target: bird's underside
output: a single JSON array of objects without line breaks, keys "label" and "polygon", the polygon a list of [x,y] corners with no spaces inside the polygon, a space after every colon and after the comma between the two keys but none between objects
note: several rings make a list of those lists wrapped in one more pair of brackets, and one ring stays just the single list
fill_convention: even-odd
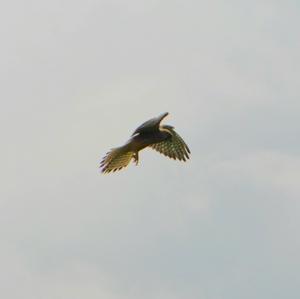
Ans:
[{"label": "bird's underside", "polygon": [[103,173],[110,173],[108,172],[119,170],[127,166],[130,162],[133,159],[136,164],[138,164],[139,158],[139,151],[147,147],[151,148],[166,156],[175,160],[185,161],[189,158],[190,150],[182,138],[175,131],[173,127],[166,125],[160,125],[161,120],[169,114],[165,113],[160,116],[152,119],[146,122],[137,128],[132,135],[132,136],[126,144],[120,147],[111,149],[102,160],[100,166]]}]

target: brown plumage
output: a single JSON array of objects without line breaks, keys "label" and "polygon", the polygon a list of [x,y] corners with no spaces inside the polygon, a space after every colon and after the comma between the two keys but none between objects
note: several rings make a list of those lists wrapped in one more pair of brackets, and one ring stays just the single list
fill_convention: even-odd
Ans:
[{"label": "brown plumage", "polygon": [[139,160],[138,155],[139,151],[147,147],[150,147],[170,158],[186,161],[189,157],[190,151],[183,139],[175,132],[173,127],[168,125],[160,125],[160,123],[169,113],[165,113],[157,117],[149,120],[148,120],[136,129],[127,143],[123,146],[111,149],[102,160],[100,166],[103,173],[110,173],[108,172],[119,170],[127,166],[133,158],[137,166]]}]

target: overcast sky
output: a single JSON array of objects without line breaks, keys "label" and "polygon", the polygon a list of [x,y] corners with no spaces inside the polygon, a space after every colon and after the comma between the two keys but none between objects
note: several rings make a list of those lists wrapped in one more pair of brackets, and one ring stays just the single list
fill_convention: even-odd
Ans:
[{"label": "overcast sky", "polygon": [[[170,0],[85,0],[17,1],[5,1],[0,12],[1,141],[0,238],[0,296],[6,299],[97,299],[300,299],[300,140],[300,89],[299,85],[300,71],[300,2],[295,0],[214,1]],[[110,175],[102,175],[97,168],[101,159],[109,149],[123,144],[139,124],[166,111],[171,113],[163,122],[174,126],[190,147],[192,154],[189,163],[176,162],[148,149],[140,153],[140,164]]]}]

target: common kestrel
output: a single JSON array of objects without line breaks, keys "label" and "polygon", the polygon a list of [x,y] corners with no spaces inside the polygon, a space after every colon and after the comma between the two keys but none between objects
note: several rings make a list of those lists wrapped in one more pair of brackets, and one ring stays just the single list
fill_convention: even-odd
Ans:
[{"label": "common kestrel", "polygon": [[132,158],[137,166],[139,158],[138,152],[146,147],[150,147],[170,158],[186,161],[189,157],[190,151],[187,145],[181,137],[175,132],[174,127],[167,125],[160,125],[161,121],[169,114],[164,112],[162,115],[147,121],[141,125],[135,130],[126,144],[120,147],[111,149],[102,160],[100,166],[103,173],[110,173],[108,172],[119,170],[125,167],[130,163]]}]

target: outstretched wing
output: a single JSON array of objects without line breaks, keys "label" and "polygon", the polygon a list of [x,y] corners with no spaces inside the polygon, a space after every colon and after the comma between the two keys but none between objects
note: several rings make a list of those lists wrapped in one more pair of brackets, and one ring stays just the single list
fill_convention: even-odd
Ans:
[{"label": "outstretched wing", "polygon": [[132,136],[138,133],[142,133],[151,132],[157,130],[158,130],[159,125],[162,120],[170,113],[167,112],[162,114],[157,117],[151,119],[147,121],[142,124],[133,132],[131,136]]},{"label": "outstretched wing", "polygon": [[184,141],[173,129],[173,127],[169,126],[161,126],[160,130],[165,131],[167,131],[171,136],[167,139],[161,142],[150,145],[152,148],[170,158],[186,161],[189,157],[190,151],[187,145]]},{"label": "outstretched wing", "polygon": [[108,173],[112,171],[114,172],[123,168],[127,166],[130,162],[134,155],[135,154],[131,151],[127,151],[125,147],[118,147],[120,148],[115,148],[108,152],[101,162],[100,167],[101,168],[103,173]]}]

